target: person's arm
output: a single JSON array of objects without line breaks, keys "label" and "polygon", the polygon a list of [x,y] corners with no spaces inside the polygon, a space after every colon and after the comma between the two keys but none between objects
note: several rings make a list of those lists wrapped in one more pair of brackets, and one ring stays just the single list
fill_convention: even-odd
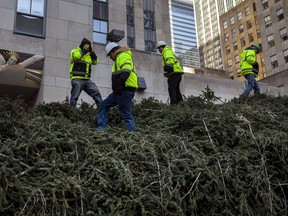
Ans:
[{"label": "person's arm", "polygon": [[121,95],[121,91],[122,89],[125,85],[125,83],[133,69],[133,60],[132,60],[130,55],[126,53],[122,53],[121,56],[121,58],[117,59],[116,64],[117,71],[115,71],[112,75],[112,87],[114,94],[119,95]]},{"label": "person's arm", "polygon": [[99,63],[98,57],[97,56],[93,50],[92,50],[90,54],[92,61],[92,65],[95,65]]},{"label": "person's arm", "polygon": [[247,54],[246,52],[246,60],[249,64],[253,65],[257,60],[256,56],[254,51],[250,50],[249,50]]}]

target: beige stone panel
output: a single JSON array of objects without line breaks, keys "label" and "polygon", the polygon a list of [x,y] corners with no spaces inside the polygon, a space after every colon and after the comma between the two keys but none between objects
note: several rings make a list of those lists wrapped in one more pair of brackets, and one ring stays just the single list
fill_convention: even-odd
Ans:
[{"label": "beige stone panel", "polygon": [[107,45],[101,44],[93,44],[93,49],[99,60],[99,63],[102,64],[109,64],[110,60],[109,61],[109,57],[106,56],[105,47]]},{"label": "beige stone panel", "polygon": [[51,1],[52,0],[48,1],[47,2],[47,17],[49,17],[58,18],[59,16],[59,0],[55,0]]},{"label": "beige stone panel", "polygon": [[78,45],[80,45],[81,42],[84,37],[88,39],[92,42],[92,35],[93,31],[92,26],[92,18],[88,25],[85,25],[80,23],[74,22],[69,22],[68,34],[69,41],[73,41]]},{"label": "beige stone panel", "polygon": [[67,59],[63,59],[51,57],[46,57],[44,61],[44,70],[45,75],[59,77],[65,78],[69,78],[69,63]]},{"label": "beige stone panel", "polygon": [[49,57],[55,57],[57,54],[57,39],[55,38],[46,38],[45,43],[45,56],[47,57],[51,56]]},{"label": "beige stone panel", "polygon": [[[125,1],[119,1],[116,3],[109,3],[109,31],[112,31],[110,30],[115,29],[123,31],[127,34],[126,27],[126,1],[124,5],[123,2]],[[121,40],[119,44],[123,45]]]},{"label": "beige stone panel", "polygon": [[66,40],[57,40],[57,44],[56,57],[65,59],[69,60],[70,56],[70,51],[71,53],[70,44],[72,43]]},{"label": "beige stone panel", "polygon": [[163,72],[162,65],[162,55],[155,53],[151,53],[145,52],[139,51],[141,52],[133,52],[134,60],[136,68],[141,68],[142,70],[153,71]]},{"label": "beige stone panel", "polygon": [[92,67],[91,79],[95,82],[97,86],[102,87],[107,87],[111,88],[112,84],[111,83],[111,75],[112,77],[111,67],[110,65],[100,64],[99,65],[93,66]]},{"label": "beige stone panel", "polygon": [[47,86],[43,85],[42,87],[42,91],[41,95],[43,95],[42,98],[42,100],[38,102],[43,102],[47,103],[54,102],[61,102],[65,101],[66,97],[67,97],[66,92],[66,88],[57,87],[53,86]]},{"label": "beige stone panel", "polygon": [[43,55],[44,46],[43,39],[32,37],[27,37],[22,35],[14,34],[10,31],[6,30],[0,30],[1,45],[1,49],[14,50],[19,52],[35,54]]},{"label": "beige stone panel", "polygon": [[56,84],[56,77],[54,76],[49,76],[45,74],[42,76],[41,84],[45,86],[49,85],[50,86],[55,86]]},{"label": "beige stone panel", "polygon": [[4,29],[13,31],[14,17],[14,10],[12,10],[0,8],[0,29]]},{"label": "beige stone panel", "polygon": [[56,77],[56,84],[54,84],[58,87],[71,88],[71,82],[70,78],[64,78]]},{"label": "beige stone panel", "polygon": [[89,0],[58,0],[60,1],[64,1],[72,3],[79,4],[85,6],[92,7],[93,1]]},{"label": "beige stone panel", "polygon": [[46,24],[46,38],[50,37],[52,38],[56,38],[66,40],[68,40],[69,35],[68,32],[68,21],[58,19],[50,17],[52,18],[49,18],[48,16]]},{"label": "beige stone panel", "polygon": [[0,3],[0,8],[10,9],[11,10],[15,10],[15,7],[16,1],[6,0],[1,0]]},{"label": "beige stone panel", "polygon": [[78,4],[65,1],[60,1],[59,4],[59,14],[58,16],[59,18],[64,20],[76,22],[84,24],[91,24],[91,15],[90,8],[87,6],[77,3]]}]

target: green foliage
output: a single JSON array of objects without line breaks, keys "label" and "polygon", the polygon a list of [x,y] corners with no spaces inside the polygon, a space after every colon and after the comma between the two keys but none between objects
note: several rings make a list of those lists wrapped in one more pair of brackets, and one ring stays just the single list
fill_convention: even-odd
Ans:
[{"label": "green foliage", "polygon": [[226,103],[214,104],[219,100],[208,87],[201,97],[187,97],[180,105],[172,106],[160,102],[152,98],[144,99],[140,104],[134,104],[134,112],[137,129],[133,132],[125,131],[118,109],[112,109],[109,118],[111,128],[103,132],[96,131],[97,110],[92,106],[84,103],[79,109],[72,109],[67,102],[43,104],[30,108],[21,101],[0,100],[0,215],[124,215],[131,216],[140,215],[151,216],[164,215],[168,216],[197,215],[287,215],[288,177],[288,97],[269,97],[265,95],[231,100]]}]

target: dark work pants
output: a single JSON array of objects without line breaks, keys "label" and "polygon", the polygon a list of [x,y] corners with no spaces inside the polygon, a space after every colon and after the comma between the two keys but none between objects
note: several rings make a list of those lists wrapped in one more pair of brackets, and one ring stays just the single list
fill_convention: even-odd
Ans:
[{"label": "dark work pants", "polygon": [[169,77],[167,81],[168,83],[168,89],[170,100],[170,104],[177,104],[181,101],[183,101],[183,99],[180,90],[180,83],[182,79],[182,74],[179,74],[175,73]]},{"label": "dark work pants", "polygon": [[71,81],[72,87],[71,91],[70,104],[72,107],[76,107],[79,95],[81,94],[82,90],[84,90],[87,94],[93,98],[97,106],[98,107],[99,107],[101,102],[102,102],[102,98],[99,90],[94,82],[89,79],[72,79]]}]

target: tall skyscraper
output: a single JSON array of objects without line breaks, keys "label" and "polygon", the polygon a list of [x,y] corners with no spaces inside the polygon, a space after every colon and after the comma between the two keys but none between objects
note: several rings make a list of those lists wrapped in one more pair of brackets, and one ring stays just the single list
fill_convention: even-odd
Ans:
[{"label": "tall skyscraper", "polygon": [[199,56],[197,46],[196,29],[195,22],[194,9],[193,5],[192,0],[170,0],[170,18],[172,45],[175,55],[181,57],[183,66],[191,68],[199,68]]},{"label": "tall skyscraper", "polygon": [[199,50],[200,58],[200,66],[218,69],[223,69],[223,65],[221,53],[220,34],[220,24],[219,19],[220,15],[221,15],[237,5],[244,0],[194,0],[195,13],[196,17],[196,25],[198,41]]}]

